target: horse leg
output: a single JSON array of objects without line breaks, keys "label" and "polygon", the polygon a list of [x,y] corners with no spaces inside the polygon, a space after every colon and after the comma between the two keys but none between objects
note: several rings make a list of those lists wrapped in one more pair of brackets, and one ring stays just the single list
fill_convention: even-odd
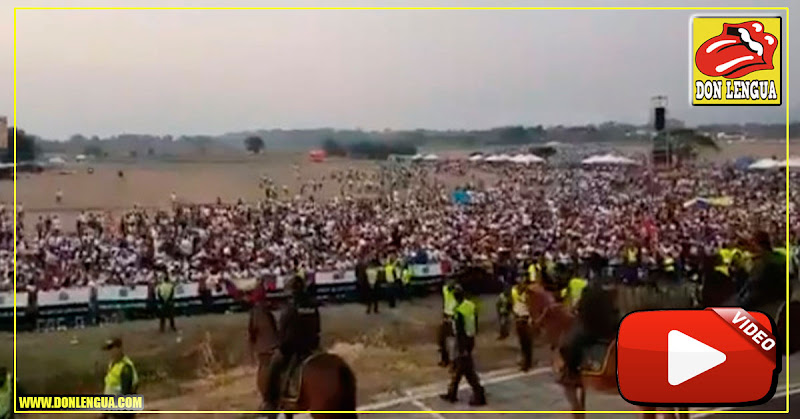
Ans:
[{"label": "horse leg", "polygon": [[[562,387],[564,391],[568,401],[573,411],[578,411],[585,410],[582,402],[581,404],[581,399],[579,396],[579,390],[578,386],[570,385],[566,385]],[[573,413],[573,417],[578,418],[585,416],[583,413]]]}]

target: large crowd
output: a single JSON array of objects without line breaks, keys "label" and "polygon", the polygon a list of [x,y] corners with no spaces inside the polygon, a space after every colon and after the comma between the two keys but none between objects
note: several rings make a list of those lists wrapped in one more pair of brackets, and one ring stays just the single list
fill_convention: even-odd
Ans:
[{"label": "large crowd", "polygon": [[[786,181],[783,171],[745,171],[726,166],[688,166],[668,171],[656,171],[646,166],[568,167],[477,164],[464,161],[384,164],[374,171],[344,170],[323,179],[308,179],[297,192],[261,178],[265,198],[258,202],[195,204],[175,202],[172,208],[160,210],[134,208],[115,217],[107,213],[82,212],[73,226],[63,226],[57,215],[29,215],[18,205],[16,288],[34,287],[42,289],[104,284],[153,283],[164,266],[178,282],[196,281],[206,285],[223,281],[289,274],[300,269],[313,272],[351,269],[361,260],[390,255],[408,260],[447,261],[457,264],[492,259],[505,248],[523,257],[542,257],[563,262],[597,255],[610,260],[622,258],[626,249],[637,248],[639,264],[656,264],[667,258],[681,259],[714,252],[721,247],[742,244],[756,230],[768,231],[780,244],[785,236]],[[13,262],[14,226],[11,207],[7,204],[0,209],[0,268],[3,272],[0,291],[14,288]],[[798,214],[797,174],[792,173],[792,218]],[[332,182],[337,189],[329,199],[313,199],[324,186]],[[731,199],[690,205],[686,202],[698,197],[726,197]],[[453,190],[465,191],[469,202],[454,202]],[[800,223],[792,223],[791,240],[800,236]]]}]

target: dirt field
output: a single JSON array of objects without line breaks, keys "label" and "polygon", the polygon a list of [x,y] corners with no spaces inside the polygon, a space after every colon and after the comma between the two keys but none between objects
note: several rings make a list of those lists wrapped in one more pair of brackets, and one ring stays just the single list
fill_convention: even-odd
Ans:
[{"label": "dirt field", "polygon": [[[246,314],[239,313],[178,318],[179,335],[158,333],[156,321],[140,321],[97,328],[41,334],[19,334],[17,344],[17,365],[20,382],[31,393],[90,393],[100,391],[106,360],[99,346],[110,336],[122,336],[126,351],[136,364],[143,381],[140,391],[145,397],[147,409],[171,410],[245,410],[258,408],[258,398],[255,386],[255,367],[249,360],[246,341]],[[436,365],[438,358],[435,343],[435,333],[441,310],[440,298],[430,297],[401,303],[393,311],[383,306],[379,315],[367,316],[362,305],[354,304],[325,306],[322,314],[324,346],[344,357],[355,371],[358,381],[358,404],[382,400],[405,388],[447,379],[447,372]],[[476,362],[481,371],[515,366],[518,352],[514,335],[504,341],[496,341],[497,329],[492,299],[484,298],[480,324],[481,332],[476,351]],[[0,364],[12,365],[12,335],[3,333],[0,338],[7,351],[0,352]],[[538,351],[536,358],[543,363],[544,354]],[[211,348],[214,360],[209,360],[207,348]]]},{"label": "dirt field", "polygon": [[[62,215],[62,225],[68,226],[81,209],[121,211],[136,204],[146,207],[167,207],[170,203],[170,196],[174,191],[180,200],[192,202],[212,202],[219,198],[229,202],[240,198],[252,202],[263,197],[258,185],[261,174],[269,176],[279,185],[286,185],[293,194],[298,193],[303,182],[323,177],[347,168],[373,170],[378,166],[375,162],[345,159],[330,159],[322,164],[309,162],[305,153],[269,153],[259,156],[242,156],[237,159],[175,163],[152,162],[133,164],[114,163],[92,164],[95,170],[94,174],[87,174],[88,164],[75,164],[67,167],[74,174],[64,175],[54,171],[38,175],[20,174],[17,187],[17,199],[31,215],[56,212]],[[785,142],[765,140],[757,143],[722,144],[721,152],[705,152],[702,158],[711,161],[727,161],[743,155],[784,158]],[[13,203],[13,182],[0,182],[0,202],[9,204]],[[647,152],[647,144],[603,145],[626,152]],[[327,179],[321,198],[333,196],[339,192],[336,183]],[[465,155],[466,151],[449,150],[439,153],[443,156]],[[55,197],[57,190],[63,190],[63,202],[56,206]],[[125,176],[121,179],[117,177],[118,170],[124,170]],[[800,141],[793,144],[795,150],[800,149]],[[296,173],[294,165],[300,167]]]}]

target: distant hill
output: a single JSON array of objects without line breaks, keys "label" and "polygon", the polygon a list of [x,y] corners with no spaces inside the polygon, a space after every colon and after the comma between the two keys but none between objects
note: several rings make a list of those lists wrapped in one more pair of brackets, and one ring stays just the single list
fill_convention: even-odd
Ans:
[{"label": "distant hill", "polygon": [[[46,153],[79,154],[113,158],[167,158],[184,155],[220,155],[244,152],[244,138],[251,136],[260,137],[265,143],[264,151],[277,150],[288,151],[318,148],[328,139],[343,145],[370,142],[384,142],[409,144],[418,147],[474,147],[500,145],[507,146],[536,145],[551,141],[568,143],[635,141],[649,141],[652,137],[652,130],[647,126],[610,122],[597,125],[573,126],[511,126],[482,130],[392,130],[376,131],[342,130],[327,128],[296,130],[268,129],[234,132],[216,136],[157,136],[145,134],[121,134],[109,138],[87,137],[78,134],[65,141],[38,140],[39,147]],[[785,127],[781,124],[712,124],[695,127],[700,131],[714,134],[722,132],[731,135],[741,135],[751,138],[782,138],[785,134]],[[790,132],[792,137],[800,136],[800,122],[791,123]],[[668,120],[668,127],[679,128],[683,126],[682,121]]]}]

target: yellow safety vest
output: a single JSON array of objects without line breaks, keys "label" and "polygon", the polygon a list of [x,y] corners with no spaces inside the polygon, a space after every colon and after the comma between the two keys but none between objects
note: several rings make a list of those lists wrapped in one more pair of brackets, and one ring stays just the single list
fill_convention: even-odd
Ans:
[{"label": "yellow safety vest", "polygon": [[1,388],[0,386],[0,418],[9,417],[12,410],[12,386],[10,383],[12,377],[10,373],[7,373],[5,382]]},{"label": "yellow safety vest", "polygon": [[[476,311],[475,304],[471,301],[466,299],[454,309],[455,311],[462,315],[464,322],[464,326],[465,332],[468,337],[474,337],[476,333]],[[456,328],[455,322],[453,325],[454,329]]]},{"label": "yellow safety vest", "polygon": [[529,316],[528,308],[526,302],[526,296],[524,292],[519,291],[517,286],[514,286],[511,291],[512,306],[512,310],[516,316],[521,317],[525,317]]},{"label": "yellow safety vest", "polygon": [[719,250],[719,255],[721,256],[722,262],[725,266],[730,266],[733,260],[734,254],[734,250],[732,249],[727,248],[723,248]]},{"label": "yellow safety vest", "polygon": [[528,270],[529,280],[533,283],[539,280],[541,276],[542,266],[537,263],[533,263],[529,265]]},{"label": "yellow safety vest", "polygon": [[377,281],[378,273],[378,269],[376,268],[371,268],[367,269],[367,277],[368,281],[371,286],[374,286]]},{"label": "yellow safety vest", "polygon": [[571,279],[568,284],[566,288],[562,290],[562,297],[565,297],[565,304],[570,307],[575,307],[577,304],[585,287],[588,285],[588,281],[581,278],[576,277]]},{"label": "yellow safety vest", "polygon": [[105,387],[104,394],[111,395],[122,395],[122,377],[121,377],[124,366],[129,365],[132,371],[132,391],[136,391],[138,384],[138,375],[135,367],[132,361],[125,355],[121,360],[115,363],[110,362],[107,373],[105,377]]},{"label": "yellow safety vest", "polygon": [[404,285],[408,285],[409,284],[412,277],[412,273],[410,268],[406,267],[402,272],[402,281]]},{"label": "yellow safety vest", "polygon": [[162,282],[158,287],[158,293],[162,300],[167,301],[171,300],[173,296],[174,284],[170,282]]},{"label": "yellow safety vest", "polygon": [[673,258],[669,257],[668,257],[663,260],[664,268],[665,272],[674,272],[675,270],[675,262]]},{"label": "yellow safety vest", "polygon": [[386,282],[389,283],[394,283],[395,281],[395,274],[394,267],[392,263],[388,263],[384,266]]},{"label": "yellow safety vest", "polygon": [[638,252],[636,249],[631,248],[626,251],[626,261],[631,264],[636,262],[636,260]]},{"label": "yellow safety vest", "polygon": [[444,309],[443,310],[445,315],[450,316],[454,315],[454,310],[457,304],[453,291],[445,285],[442,289]]}]

